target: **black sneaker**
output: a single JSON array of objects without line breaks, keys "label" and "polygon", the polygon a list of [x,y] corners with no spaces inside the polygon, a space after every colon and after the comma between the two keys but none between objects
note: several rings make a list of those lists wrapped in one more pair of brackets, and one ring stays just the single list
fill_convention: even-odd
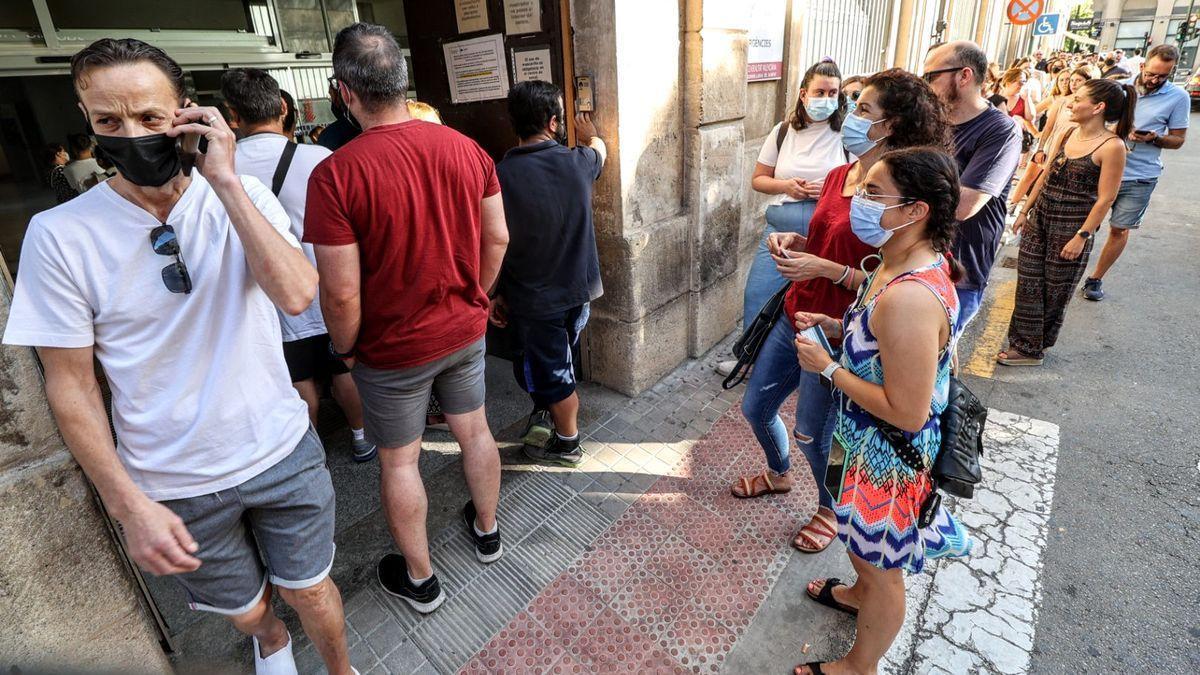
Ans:
[{"label": "black sneaker", "polygon": [[1084,282],[1082,293],[1085,299],[1092,301],[1101,301],[1105,296],[1102,286],[1102,279],[1089,278]]},{"label": "black sneaker", "polygon": [[583,460],[583,455],[578,438],[568,441],[561,438],[555,434],[549,444],[545,447],[540,447],[525,445],[523,449],[527,457],[534,460],[570,467],[578,466]]},{"label": "black sneaker", "polygon": [[397,553],[389,553],[380,560],[377,567],[377,578],[384,591],[407,602],[419,613],[426,614],[433,612],[446,600],[436,574],[418,586],[414,585],[409,576],[405,558]]},{"label": "black sneaker", "polygon": [[550,442],[554,435],[552,421],[548,410],[542,409],[535,409],[529,417],[526,428],[522,435],[522,441],[524,445],[540,448],[545,448]]},{"label": "black sneaker", "polygon": [[473,501],[468,501],[462,511],[467,530],[474,543],[476,556],[479,561],[486,564],[491,563],[502,557],[504,552],[498,525],[495,531],[481,536],[476,533],[475,525],[477,514]]}]

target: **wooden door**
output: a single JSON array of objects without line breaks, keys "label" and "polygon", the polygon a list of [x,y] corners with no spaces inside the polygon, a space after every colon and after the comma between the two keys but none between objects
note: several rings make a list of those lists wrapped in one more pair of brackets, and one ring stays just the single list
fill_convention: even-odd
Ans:
[{"label": "wooden door", "polygon": [[456,104],[452,103],[443,45],[448,42],[496,34],[504,34],[505,60],[510,87],[514,82],[513,53],[544,46],[550,50],[553,82],[564,89],[567,107],[571,107],[570,98],[571,89],[564,76],[564,45],[562,0],[540,0],[541,30],[535,33],[516,35],[506,35],[505,0],[485,0],[488,14],[488,29],[459,34],[454,0],[422,1],[409,0],[405,5],[414,80],[416,84],[418,99],[437,108],[446,124],[473,138],[497,161],[518,142],[508,119],[506,101],[502,99]]}]

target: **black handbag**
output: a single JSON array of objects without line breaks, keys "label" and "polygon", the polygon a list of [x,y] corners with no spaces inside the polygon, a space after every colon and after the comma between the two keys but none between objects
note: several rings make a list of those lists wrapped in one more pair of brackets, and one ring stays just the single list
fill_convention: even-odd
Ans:
[{"label": "black handbag", "polygon": [[784,284],[763,306],[749,326],[745,326],[743,333],[733,346],[732,353],[738,362],[721,384],[725,390],[731,389],[744,381],[750,368],[756,360],[764,342],[781,314],[784,298],[791,285],[790,281]]},{"label": "black handbag", "polygon": [[[941,444],[930,471],[935,488],[922,506],[918,524],[923,528],[931,522],[941,501],[938,489],[960,498],[972,498],[975,486],[982,481],[980,459],[983,453],[983,433],[987,417],[987,408],[957,377],[951,376],[947,406],[939,418],[942,435]],[[875,417],[879,430],[897,452],[901,460],[912,469],[919,472],[926,469],[920,454],[905,435],[896,427]]]}]

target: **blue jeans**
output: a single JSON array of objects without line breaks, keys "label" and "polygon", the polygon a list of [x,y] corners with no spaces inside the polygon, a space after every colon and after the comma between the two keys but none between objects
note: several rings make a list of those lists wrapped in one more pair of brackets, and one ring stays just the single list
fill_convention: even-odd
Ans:
[{"label": "blue jeans", "polygon": [[801,201],[769,206],[767,210],[767,223],[762,241],[753,259],[747,279],[744,294],[744,320],[743,327],[749,326],[753,319],[774,293],[780,289],[785,281],[778,272],[766,244],[767,239],[772,232],[792,232],[807,236],[809,222],[815,208],[816,200]]},{"label": "blue jeans", "polygon": [[965,328],[978,312],[980,308],[984,295],[985,289],[974,290],[955,288],[959,303],[959,311],[957,321],[954,332],[956,336],[961,334]]},{"label": "blue jeans", "polygon": [[794,431],[799,446],[809,464],[817,487],[820,505],[832,509],[833,499],[824,486],[837,409],[834,397],[817,373],[803,371],[798,362],[794,346],[794,326],[782,316],[765,341],[752,371],[742,403],[742,411],[764,450],[769,468],[779,475],[790,469],[790,440],[788,432],[778,413],[785,399],[794,391],[799,391]]},{"label": "blue jeans", "polygon": [[1154,178],[1126,180],[1121,183],[1116,199],[1111,208],[1110,227],[1128,230],[1138,228],[1143,220],[1158,179]]}]

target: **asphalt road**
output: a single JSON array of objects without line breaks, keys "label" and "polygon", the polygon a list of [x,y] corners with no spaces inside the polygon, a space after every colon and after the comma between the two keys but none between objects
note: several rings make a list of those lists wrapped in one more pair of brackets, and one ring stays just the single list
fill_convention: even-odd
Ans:
[{"label": "asphalt road", "polygon": [[[1038,616],[1032,672],[1037,673],[1200,673],[1200,445],[1197,404],[1200,397],[1200,271],[1200,138],[1194,138],[1180,150],[1164,152],[1166,167],[1142,228],[1131,235],[1130,245],[1104,283],[1108,298],[1096,304],[1078,297],[1072,303],[1059,341],[1041,368],[997,369],[990,378],[971,378],[972,386],[990,407],[1053,422],[1061,427],[1056,483],[1042,578],[1044,595]],[[991,307],[1004,304],[996,291],[1010,289],[1015,270],[998,268],[993,277]],[[994,349],[984,337],[987,316],[983,326],[973,326],[974,350]],[[1200,133],[1200,114],[1192,114],[1193,134]],[[1017,255],[1009,246],[1000,257]]]}]

